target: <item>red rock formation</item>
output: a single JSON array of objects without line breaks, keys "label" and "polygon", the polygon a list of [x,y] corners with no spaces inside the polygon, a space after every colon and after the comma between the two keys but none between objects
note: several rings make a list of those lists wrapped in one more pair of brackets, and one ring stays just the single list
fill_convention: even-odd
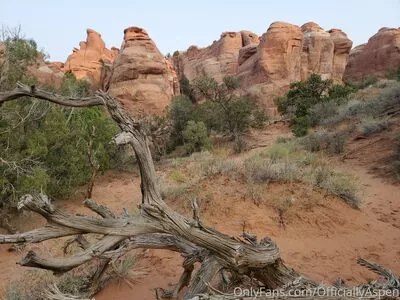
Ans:
[{"label": "red rock formation", "polygon": [[220,81],[227,75],[237,76],[241,81],[243,92],[261,100],[270,111],[275,111],[274,99],[286,92],[291,82],[307,79],[313,73],[319,74],[326,79],[332,79],[337,82],[341,82],[343,73],[352,43],[342,31],[334,29],[327,32],[314,22],[304,24],[301,28],[294,25],[282,22],[276,22],[271,24],[267,31],[260,39],[254,34],[248,31],[223,33],[220,40],[205,48],[201,49],[194,46],[190,47],[186,53],[182,53],[173,60],[180,76],[184,75],[190,80],[200,76],[208,75]]},{"label": "red rock formation", "polygon": [[300,72],[303,34],[298,26],[282,22],[276,22],[271,24],[266,33],[262,35],[261,39],[256,52],[253,56],[240,66],[238,76],[245,91],[253,97],[262,101],[271,114],[275,113],[275,108],[274,99],[282,93],[292,81],[300,80]]},{"label": "red rock formation", "polygon": [[35,64],[28,66],[28,70],[38,81],[42,85],[55,86],[57,87],[61,85],[64,76],[64,72],[63,70],[64,64],[60,62],[50,62],[46,61],[41,57],[37,59]]},{"label": "red rock formation", "polygon": [[350,58],[345,70],[344,77],[345,80],[357,81],[365,77],[375,76],[382,77],[386,75],[389,71],[394,70],[400,67],[400,28],[389,28],[383,27],[375,35],[370,38],[366,44],[363,44],[356,47],[350,52]]},{"label": "red rock formation", "polygon": [[100,82],[102,63],[108,63],[113,62],[118,52],[118,49],[114,47],[110,50],[106,48],[100,34],[91,29],[87,29],[87,35],[86,42],[79,42],[80,49],[74,48],[72,54],[67,59],[64,66],[64,72],[72,72],[77,79],[84,79],[90,82],[95,87],[99,86]]},{"label": "red rock formation", "polygon": [[114,62],[110,76],[109,83],[108,92],[119,99],[124,106],[130,111],[144,115],[152,113],[157,114],[161,113],[170,102],[173,96],[179,93],[178,81],[175,73],[169,62],[160,52],[145,30],[137,27],[130,27],[124,30],[124,39],[119,54]]},{"label": "red rock formation", "polygon": [[[238,71],[238,66],[239,51],[242,47],[254,44],[258,44],[258,36],[255,34],[248,31],[244,31],[240,32],[226,32],[222,33],[220,39],[208,47],[202,49],[192,45],[184,54],[180,54],[174,61],[175,65],[179,72],[183,72],[188,79],[192,80],[197,77],[207,75],[213,77],[220,82],[225,75],[235,75]],[[242,54],[241,61],[248,58],[249,53]]]}]

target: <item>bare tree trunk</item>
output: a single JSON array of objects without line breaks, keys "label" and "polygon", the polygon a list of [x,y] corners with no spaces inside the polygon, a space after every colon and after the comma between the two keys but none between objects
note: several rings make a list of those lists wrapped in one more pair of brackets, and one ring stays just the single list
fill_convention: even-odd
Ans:
[{"label": "bare tree trunk", "polygon": [[[287,286],[293,282],[310,286],[317,285],[286,265],[281,259],[277,245],[270,238],[265,238],[258,243],[255,238],[233,238],[202,225],[198,211],[197,202],[193,203],[194,220],[187,219],[173,210],[162,200],[156,178],[156,174],[146,135],[142,130],[141,124],[125,111],[117,101],[102,91],[98,91],[92,97],[80,99],[67,98],[18,83],[16,90],[0,93],[0,103],[17,99],[24,96],[33,97],[66,106],[81,107],[104,105],[115,122],[119,125],[121,132],[114,140],[119,144],[129,144],[136,154],[141,176],[141,187],[142,201],[139,207],[141,213],[136,216],[125,216],[117,218],[108,208],[96,204],[94,200],[86,200],[85,205],[102,217],[101,218],[72,215],[55,207],[42,195],[26,195],[22,197],[19,206],[37,212],[48,220],[45,227],[26,232],[0,236],[0,243],[36,243],[60,237],[93,233],[104,235],[102,239],[83,247],[82,251],[68,257],[42,257],[31,250],[19,263],[21,265],[52,270],[58,273],[68,271],[90,261],[95,258],[100,258],[106,261],[114,259],[135,248],[166,249],[179,252],[185,257],[184,271],[177,287],[171,292],[166,292],[163,296],[175,297],[184,286],[189,285],[185,298],[189,299],[208,290],[208,283],[222,270],[256,279],[261,284],[269,288],[277,288]],[[191,281],[194,262],[198,262],[202,265]],[[100,269],[95,278],[98,280],[104,270]]]}]

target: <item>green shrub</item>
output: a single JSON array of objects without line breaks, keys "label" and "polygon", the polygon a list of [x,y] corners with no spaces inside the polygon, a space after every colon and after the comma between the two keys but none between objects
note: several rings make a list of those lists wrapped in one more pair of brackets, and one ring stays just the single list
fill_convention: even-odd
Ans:
[{"label": "green shrub", "polygon": [[[81,109],[60,107],[44,101],[26,98],[15,101],[6,102],[0,108],[0,171],[2,175],[0,181],[0,207],[14,208],[20,196],[25,193],[37,193],[42,192],[53,198],[69,196],[75,186],[85,184],[91,177],[92,167],[89,161],[88,152],[90,152],[100,172],[113,166],[114,147],[109,143],[118,130],[116,126],[107,116],[102,108],[85,108]],[[1,67],[0,74],[0,90],[14,88],[17,81],[33,84],[37,81],[30,76],[27,70],[28,66],[35,62],[37,56],[41,55],[36,49],[36,43],[30,40],[25,40],[16,35],[5,40],[6,49],[5,62]],[[71,97],[83,97],[88,95],[89,87],[87,82],[77,80],[71,73],[64,76],[60,87],[49,86],[49,90]]]},{"label": "green shrub", "polygon": [[321,119],[314,114],[312,119],[310,116],[311,110],[317,104],[331,100],[335,100],[336,103],[340,103],[346,101],[350,93],[353,92],[354,88],[348,85],[342,86],[336,85],[332,85],[332,80],[323,80],[318,74],[313,74],[305,81],[294,82],[290,85],[290,89],[285,96],[277,99],[278,111],[287,116],[290,120],[290,126],[295,136],[303,136],[307,134],[309,127],[318,123]]},{"label": "green shrub", "polygon": [[297,117],[291,120],[290,125],[291,128],[293,133],[296,137],[299,137],[307,135],[309,127],[310,127],[311,123],[309,116],[306,115],[306,116]]},{"label": "green shrub", "polygon": [[348,204],[354,208],[359,208],[361,204],[360,200],[357,195],[357,188],[354,179],[349,175],[342,174],[338,173],[334,174],[331,170],[323,167],[321,168],[317,168],[314,174],[314,185],[324,189],[330,193],[337,196],[341,198]]},{"label": "green shrub", "polygon": [[201,122],[196,122],[191,120],[187,124],[182,134],[183,135],[186,151],[188,154],[206,149],[210,147],[211,143],[210,139],[208,135],[207,129],[204,123],[200,121]]},{"label": "green shrub", "polygon": [[189,121],[202,122],[206,125],[207,130],[210,134],[212,131],[226,135],[233,139],[237,136],[243,134],[248,128],[253,127],[261,128],[267,122],[268,118],[262,108],[255,102],[249,99],[239,98],[236,96],[239,83],[237,79],[233,77],[225,77],[222,83],[219,83],[211,77],[201,77],[194,80],[191,85],[185,76],[181,81],[182,96],[176,97],[170,106],[168,111],[168,115],[172,122],[173,126],[171,137],[171,149],[184,143],[182,132]]},{"label": "green shrub", "polygon": [[345,142],[347,138],[347,133],[342,131],[336,132],[316,132],[309,135],[305,137],[300,140],[300,144],[308,151],[312,152],[319,151],[324,149],[328,151],[329,154],[341,154],[344,150]]},{"label": "green shrub", "polygon": [[183,144],[184,143],[183,132],[186,126],[189,121],[194,119],[195,107],[191,100],[186,96],[179,96],[174,98],[168,110],[168,116],[172,122],[172,128],[171,139],[172,147]]},{"label": "green shrub", "polygon": [[15,84],[19,81],[28,84],[32,84],[37,82],[27,71],[28,66],[34,64],[38,56],[43,54],[38,51],[36,42],[31,39],[27,39],[23,38],[20,32],[20,28],[13,29],[6,29],[3,33],[3,41],[5,48],[3,56],[4,61],[0,66],[0,91],[15,89]]},{"label": "green shrub", "polygon": [[333,117],[337,116],[338,111],[338,107],[339,107],[336,101],[337,100],[329,100],[331,101],[317,103],[317,104],[310,108],[309,114],[310,118],[310,125],[312,126],[321,125],[325,125],[325,121]]},{"label": "green shrub", "polygon": [[340,85],[336,84],[331,87],[328,92],[329,98],[335,100],[336,103],[341,103],[346,102],[349,98],[350,94],[356,91],[357,89],[354,85],[347,83],[343,84],[345,85]]},{"label": "green shrub", "polygon": [[294,145],[291,143],[274,143],[267,151],[268,155],[271,160],[271,161],[275,162],[279,160],[286,159],[294,150]]},{"label": "green shrub", "polygon": [[190,82],[186,76],[184,75],[183,75],[180,80],[180,89],[181,95],[187,96],[192,102],[193,100],[193,92],[191,87]]},{"label": "green shrub", "polygon": [[258,154],[256,154],[246,159],[244,163],[244,168],[245,174],[248,179],[249,183],[266,183],[276,181],[291,181],[300,180],[302,177],[302,173],[301,169],[297,165],[286,160],[273,161],[269,159],[264,158]]},{"label": "green shrub", "polygon": [[389,71],[387,78],[388,77],[389,79],[393,79],[399,81],[400,81],[400,67],[397,67],[399,68]]}]

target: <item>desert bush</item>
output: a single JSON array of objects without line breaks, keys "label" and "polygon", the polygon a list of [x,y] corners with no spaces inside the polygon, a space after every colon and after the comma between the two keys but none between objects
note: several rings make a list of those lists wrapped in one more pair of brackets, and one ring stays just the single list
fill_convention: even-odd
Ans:
[{"label": "desert bush", "polygon": [[184,75],[183,75],[180,80],[180,89],[181,95],[183,95],[187,97],[192,101],[194,100],[193,97],[193,91],[191,86],[190,83],[189,79]]},{"label": "desert bush", "polygon": [[147,273],[136,266],[139,260],[139,256],[128,255],[119,259],[116,261],[111,263],[112,268],[111,269],[111,278],[119,283],[123,281],[128,284],[132,288],[137,283],[139,278]]},{"label": "desert bush", "polygon": [[193,103],[188,97],[183,95],[184,96],[179,96],[174,98],[168,110],[168,117],[171,119],[173,128],[171,135],[171,142],[175,145],[180,145],[184,143],[183,132],[186,126],[189,121],[194,119],[194,113],[195,109]]},{"label": "desert bush", "polygon": [[194,80],[192,84],[183,76],[181,86],[183,96],[175,97],[168,110],[168,115],[172,122],[173,129],[171,135],[171,149],[184,143],[183,132],[189,121],[202,122],[206,126],[208,133],[214,132],[221,133],[233,139],[242,134],[250,127],[262,128],[268,119],[265,113],[257,103],[249,99],[237,97],[237,91],[239,84],[238,80],[233,77],[225,77],[222,83],[219,83],[210,77],[200,77]]},{"label": "desert bush", "polygon": [[247,187],[246,193],[246,197],[250,198],[254,204],[258,206],[263,203],[263,198],[265,186],[258,184],[249,184]]},{"label": "desert bush", "polygon": [[327,119],[324,121],[322,120],[321,124],[335,124],[349,117],[354,118],[360,118],[366,117],[381,118],[388,110],[393,109],[400,107],[400,86],[397,82],[393,82],[387,85],[389,86],[379,90],[372,99],[364,100],[352,100],[339,106],[337,110],[337,115]]},{"label": "desert bush", "polygon": [[192,89],[199,99],[207,100],[208,105],[205,106],[207,114],[213,116],[213,123],[207,122],[204,123],[209,124],[209,128],[229,135],[234,136],[243,132],[250,127],[262,127],[268,118],[263,110],[258,105],[254,100],[237,97],[237,91],[239,87],[239,81],[234,77],[230,76],[226,76],[221,84],[211,77],[201,77],[194,80],[192,84]]},{"label": "desert bush", "polygon": [[[110,141],[118,130],[116,126],[107,116],[102,108],[94,108],[77,110],[73,108],[61,108],[49,103],[25,97],[22,101],[3,103],[0,112],[0,171],[3,175],[0,179],[0,207],[15,208],[15,204],[21,195],[25,193],[40,192],[46,193],[50,198],[56,198],[68,196],[76,186],[84,184],[90,179],[92,167],[87,154],[91,153],[100,172],[112,167],[115,150]],[[37,82],[28,74],[27,67],[34,62],[39,53],[36,48],[36,43],[17,36],[5,39],[6,51],[5,61],[1,68],[0,90],[14,88],[17,81],[31,84]],[[87,83],[76,79],[72,74],[66,74],[59,88],[50,88],[66,96],[79,97],[86,96],[89,92],[89,87]]]},{"label": "desert bush", "polygon": [[335,195],[341,198],[348,204],[354,208],[359,208],[361,204],[359,197],[357,195],[357,187],[354,178],[349,175],[337,173],[334,173],[330,170],[325,167],[320,167],[315,170],[314,175],[314,186],[322,188],[331,194]]},{"label": "desert bush", "polygon": [[341,154],[344,150],[345,142],[347,138],[347,133],[343,131],[338,131],[336,132],[316,132],[309,135],[299,140],[299,143],[303,146],[305,150],[312,152],[323,150],[327,150],[329,154]]},{"label": "desert bush", "polygon": [[313,126],[324,124],[323,122],[330,118],[337,116],[339,104],[335,101],[337,100],[329,100],[331,101],[322,102],[318,103],[312,107],[311,107],[309,112],[310,120],[310,125]]},{"label": "desert bush", "polygon": [[202,122],[196,122],[191,120],[187,124],[183,132],[184,143],[186,151],[188,154],[206,149],[210,147],[211,143],[207,130],[206,125]]},{"label": "desert bush", "polygon": [[29,270],[20,279],[10,282],[6,288],[3,295],[5,300],[38,300],[47,299],[46,293],[52,285],[56,285],[59,291],[66,294],[77,296],[84,296],[87,292],[89,286],[89,279],[85,276],[80,276],[71,272],[69,272],[59,277],[56,277],[47,271],[41,270]]},{"label": "desert bush", "polygon": [[169,175],[172,180],[177,183],[183,183],[187,181],[187,178],[185,174],[179,169],[174,169]]},{"label": "desert bush", "polygon": [[244,151],[246,149],[247,145],[246,141],[245,140],[242,135],[237,135],[234,142],[233,149],[234,153],[240,153]]},{"label": "desert bush", "polygon": [[290,120],[290,126],[295,136],[303,136],[307,134],[308,128],[318,121],[311,118],[310,113],[311,108],[319,103],[326,102],[334,99],[338,104],[347,100],[348,96],[354,89],[349,86],[343,86],[333,85],[332,80],[323,80],[318,74],[312,74],[307,80],[303,81],[295,82],[290,85],[290,89],[285,96],[277,99],[278,111],[287,116]]},{"label": "desert bush", "polygon": [[4,44],[5,50],[2,56],[3,61],[0,65],[0,91],[9,90],[13,89],[18,81],[28,84],[33,84],[37,82],[27,71],[27,67],[35,63],[36,59],[39,55],[44,55],[37,49],[37,43],[33,40],[24,38],[21,32],[20,28],[3,28],[1,40]]},{"label": "desert bush", "polygon": [[328,152],[331,154],[338,154],[343,153],[346,139],[347,139],[347,133],[342,131],[336,131],[338,132],[333,132],[327,135],[326,140]]},{"label": "desert bush", "polygon": [[245,160],[244,165],[244,171],[247,178],[249,182],[254,183],[266,183],[276,181],[291,181],[300,180],[302,173],[301,169],[297,165],[286,160],[273,161],[267,158],[262,157],[258,153]]},{"label": "desert bush", "polygon": [[378,118],[366,117],[361,119],[361,123],[359,124],[358,129],[359,133],[364,136],[367,136],[374,133],[380,132],[388,128],[391,121],[387,118]]},{"label": "desert bush", "polygon": [[295,145],[292,143],[275,143],[270,147],[268,148],[267,153],[269,157],[273,162],[287,158],[288,158],[289,154],[293,152],[294,150]]}]

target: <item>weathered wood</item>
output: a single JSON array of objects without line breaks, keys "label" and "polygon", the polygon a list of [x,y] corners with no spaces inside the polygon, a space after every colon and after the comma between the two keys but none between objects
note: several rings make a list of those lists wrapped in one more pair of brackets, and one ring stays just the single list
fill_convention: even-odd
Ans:
[{"label": "weathered wood", "polygon": [[[19,206],[38,213],[44,217],[48,223],[45,227],[28,232],[11,235],[0,235],[0,243],[35,243],[54,238],[92,233],[105,235],[102,239],[84,247],[82,251],[72,256],[59,258],[41,257],[31,250],[20,263],[21,265],[48,269],[57,272],[65,272],[96,258],[105,260],[96,277],[98,281],[106,268],[106,262],[117,258],[131,250],[138,248],[167,249],[179,252],[184,256],[184,271],[178,284],[169,295],[175,297],[184,285],[190,284],[185,297],[187,299],[207,291],[207,284],[223,269],[236,274],[243,274],[256,279],[267,287],[274,288],[285,286],[295,281],[308,286],[316,286],[313,282],[303,277],[297,272],[284,264],[280,257],[279,249],[275,243],[267,238],[258,243],[256,237],[246,234],[243,240],[225,235],[201,224],[197,202],[193,201],[193,220],[188,219],[173,210],[162,200],[157,181],[155,169],[146,134],[142,128],[140,122],[136,120],[113,98],[102,91],[98,91],[91,97],[79,99],[67,98],[19,83],[17,88],[12,91],[0,93],[0,104],[9,101],[27,96],[67,106],[78,107],[88,107],[103,104],[122,131],[115,139],[116,143],[130,145],[135,152],[140,172],[142,201],[139,207],[140,214],[136,216],[124,215],[118,218],[107,208],[87,199],[84,204],[103,218],[70,214],[53,206],[44,195],[27,195],[21,198]],[[189,283],[195,262],[200,262],[201,266],[193,280]]]}]

